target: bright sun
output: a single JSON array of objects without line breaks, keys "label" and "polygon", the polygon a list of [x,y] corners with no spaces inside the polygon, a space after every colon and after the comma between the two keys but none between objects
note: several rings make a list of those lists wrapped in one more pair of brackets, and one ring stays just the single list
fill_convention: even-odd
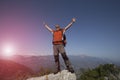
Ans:
[{"label": "bright sun", "polygon": [[5,45],[3,49],[4,55],[5,56],[13,56],[14,54],[14,47],[11,45],[6,45],[6,47]]}]

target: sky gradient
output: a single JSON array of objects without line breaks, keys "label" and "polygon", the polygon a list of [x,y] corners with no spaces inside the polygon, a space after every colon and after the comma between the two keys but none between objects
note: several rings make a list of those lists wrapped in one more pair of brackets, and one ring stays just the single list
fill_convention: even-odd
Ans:
[{"label": "sky gradient", "polygon": [[72,18],[75,17],[77,21],[73,24],[71,28],[66,31],[67,38],[67,42],[66,51],[68,55],[86,55],[90,56],[106,58],[114,60],[120,60],[120,8],[120,0],[0,0],[0,53],[3,54],[2,49],[4,45],[8,44],[14,46],[16,55],[17,54],[22,54],[26,55],[30,54],[41,55],[53,55],[52,46],[52,34],[44,27],[43,22],[46,22],[53,30],[55,24],[59,24],[63,29],[66,25],[68,25]]}]

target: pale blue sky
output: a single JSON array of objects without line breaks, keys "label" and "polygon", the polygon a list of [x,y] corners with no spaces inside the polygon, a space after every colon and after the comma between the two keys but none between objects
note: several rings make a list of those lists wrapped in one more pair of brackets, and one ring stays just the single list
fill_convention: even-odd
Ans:
[{"label": "pale blue sky", "polygon": [[71,20],[74,16],[76,19],[76,21],[70,29],[66,32],[67,38],[67,42],[66,51],[68,55],[86,55],[98,57],[107,58],[116,60],[120,60],[119,58],[120,56],[120,1],[118,0],[0,0],[0,44],[1,44],[0,48],[2,49],[2,45],[6,43],[10,43],[10,44],[15,46],[16,48],[16,54],[25,54],[52,55],[52,34],[45,29],[42,22],[46,22],[50,27],[54,29],[54,25],[58,23],[61,27],[65,27]]}]

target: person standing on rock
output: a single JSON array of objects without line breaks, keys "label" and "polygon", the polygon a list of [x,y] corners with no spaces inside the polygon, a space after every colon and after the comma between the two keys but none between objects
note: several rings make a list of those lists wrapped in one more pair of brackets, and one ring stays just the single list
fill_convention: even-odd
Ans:
[{"label": "person standing on rock", "polygon": [[68,28],[70,28],[72,25],[76,20],[74,17],[71,22],[64,28],[61,28],[57,23],[55,26],[56,29],[55,30],[51,29],[48,25],[44,23],[44,25],[53,35],[53,43],[52,41],[53,45],[53,49],[55,62],[57,70],[56,73],[60,71],[60,64],[59,57],[59,53],[61,53],[63,59],[67,68],[67,70],[71,72],[72,73],[74,73],[74,70],[71,64],[67,55],[66,54],[65,47],[64,49],[66,42],[66,40],[64,40],[65,35],[64,34]]}]

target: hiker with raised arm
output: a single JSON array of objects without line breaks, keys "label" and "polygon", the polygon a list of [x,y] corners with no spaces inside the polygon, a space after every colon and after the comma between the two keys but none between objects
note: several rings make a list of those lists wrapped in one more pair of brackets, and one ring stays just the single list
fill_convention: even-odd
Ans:
[{"label": "hiker with raised arm", "polygon": [[67,55],[66,54],[65,48],[64,48],[66,43],[66,39],[64,39],[65,37],[65,35],[64,35],[67,29],[69,29],[76,20],[74,17],[71,22],[64,28],[61,28],[57,23],[55,26],[56,29],[54,30],[50,28],[46,23],[45,26],[53,35],[53,42],[52,40],[53,45],[53,49],[55,62],[57,70],[56,73],[60,71],[60,64],[59,57],[59,53],[61,53],[63,59],[67,68],[67,70],[71,72],[72,73],[74,73],[74,70],[71,64]]}]

